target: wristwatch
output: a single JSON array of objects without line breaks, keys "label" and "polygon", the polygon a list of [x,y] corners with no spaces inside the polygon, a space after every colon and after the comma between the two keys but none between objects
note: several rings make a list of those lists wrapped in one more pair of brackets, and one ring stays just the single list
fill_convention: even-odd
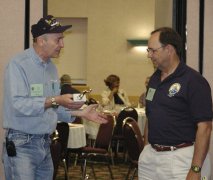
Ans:
[{"label": "wristwatch", "polygon": [[54,108],[58,108],[59,105],[56,103],[55,97],[51,97],[51,107]]},{"label": "wristwatch", "polygon": [[192,171],[196,173],[200,173],[201,171],[201,167],[194,165],[192,165],[191,168]]}]

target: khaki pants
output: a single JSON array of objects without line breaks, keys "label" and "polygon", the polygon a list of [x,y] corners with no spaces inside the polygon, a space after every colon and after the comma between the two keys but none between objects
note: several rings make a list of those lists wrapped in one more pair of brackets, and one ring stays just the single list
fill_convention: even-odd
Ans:
[{"label": "khaki pants", "polygon": [[[151,146],[152,145],[146,145],[140,155],[139,159],[138,170],[138,174],[139,180],[182,180],[186,179],[186,177],[188,173],[190,168],[194,150],[194,146],[191,146],[179,149],[174,151],[170,151],[158,152],[154,150]],[[201,173],[202,180],[211,180],[210,176],[211,172],[210,159],[208,154],[203,165]]]}]

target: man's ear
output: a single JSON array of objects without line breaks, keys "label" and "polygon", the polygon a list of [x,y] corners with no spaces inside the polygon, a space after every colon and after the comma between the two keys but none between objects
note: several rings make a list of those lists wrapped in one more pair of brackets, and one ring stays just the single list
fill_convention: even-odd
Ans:
[{"label": "man's ear", "polygon": [[168,51],[169,55],[176,53],[176,51],[174,47],[171,45],[169,44],[165,47]]},{"label": "man's ear", "polygon": [[47,37],[43,35],[41,37],[40,35],[37,39],[37,43],[39,46],[43,46],[46,42],[47,41]]}]

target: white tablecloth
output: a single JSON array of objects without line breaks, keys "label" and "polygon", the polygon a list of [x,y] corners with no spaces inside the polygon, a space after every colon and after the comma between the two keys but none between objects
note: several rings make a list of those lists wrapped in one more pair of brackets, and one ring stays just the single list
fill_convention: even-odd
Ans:
[{"label": "white tablecloth", "polygon": [[144,135],[144,129],[146,121],[145,108],[135,108],[138,114],[138,125],[142,135]]},{"label": "white tablecloth", "polygon": [[70,148],[78,148],[86,146],[86,135],[84,125],[80,124],[75,124],[69,123],[69,134],[68,143],[67,147]]},{"label": "white tablecloth", "polygon": [[100,124],[96,123],[92,121],[87,121],[89,120],[82,119],[83,125],[84,125],[86,134],[88,134],[90,139],[96,139],[97,134],[99,129]]}]

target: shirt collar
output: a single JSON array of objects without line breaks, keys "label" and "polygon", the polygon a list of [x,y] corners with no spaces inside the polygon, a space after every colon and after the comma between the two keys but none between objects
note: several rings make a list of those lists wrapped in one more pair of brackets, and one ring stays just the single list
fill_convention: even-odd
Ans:
[{"label": "shirt collar", "polygon": [[184,62],[180,61],[179,65],[177,67],[174,72],[169,76],[173,77],[177,77],[180,76],[185,72],[186,68],[186,64]]},{"label": "shirt collar", "polygon": [[[185,72],[186,68],[186,64],[183,62],[181,60],[174,72],[171,74],[166,78],[165,79],[164,81],[166,81],[172,78],[180,76]],[[161,70],[157,69],[155,73],[155,74],[159,79],[160,81],[161,75]]]},{"label": "shirt collar", "polygon": [[32,47],[30,48],[29,48],[32,58],[34,62],[40,65],[49,64],[51,60],[50,58],[45,62],[40,58],[33,47]]}]

